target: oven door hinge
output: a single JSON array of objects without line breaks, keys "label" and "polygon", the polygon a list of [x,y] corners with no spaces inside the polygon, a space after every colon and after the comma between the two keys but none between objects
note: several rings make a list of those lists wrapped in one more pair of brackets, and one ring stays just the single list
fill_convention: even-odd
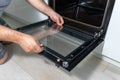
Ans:
[{"label": "oven door hinge", "polygon": [[98,38],[99,37],[103,34],[103,30],[102,28],[99,32],[95,32],[94,34],[94,38]]}]

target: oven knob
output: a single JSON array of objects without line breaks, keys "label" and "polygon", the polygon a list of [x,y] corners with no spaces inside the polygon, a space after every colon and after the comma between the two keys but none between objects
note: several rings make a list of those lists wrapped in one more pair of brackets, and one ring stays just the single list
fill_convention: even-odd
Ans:
[{"label": "oven knob", "polygon": [[62,63],[63,68],[64,67],[65,68],[69,67],[69,63],[65,61]]}]

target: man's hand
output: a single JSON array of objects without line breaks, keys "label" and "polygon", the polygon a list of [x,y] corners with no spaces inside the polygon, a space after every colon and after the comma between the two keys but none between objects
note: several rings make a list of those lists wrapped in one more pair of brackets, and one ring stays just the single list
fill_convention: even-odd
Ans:
[{"label": "man's hand", "polygon": [[58,24],[56,25],[62,26],[64,23],[63,17],[57,13],[56,12],[52,12],[51,15],[49,15],[52,21],[56,22]]},{"label": "man's hand", "polygon": [[42,51],[43,50],[42,46],[33,36],[19,32],[11,29],[4,26],[0,25],[0,41],[7,41],[19,44],[26,52],[28,52],[35,53],[33,52],[37,53]]},{"label": "man's hand", "polygon": [[36,39],[32,36],[25,34],[23,34],[20,39],[18,43],[24,50],[25,51],[29,53],[35,52],[36,53],[42,52],[43,50],[43,45],[39,43],[37,39]]}]

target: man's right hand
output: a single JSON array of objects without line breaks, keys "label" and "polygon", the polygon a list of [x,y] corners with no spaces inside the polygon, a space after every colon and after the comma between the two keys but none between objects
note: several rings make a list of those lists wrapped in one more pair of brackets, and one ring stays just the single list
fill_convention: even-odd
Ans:
[{"label": "man's right hand", "polygon": [[40,44],[37,39],[36,40],[33,36],[19,32],[11,29],[4,26],[0,25],[0,41],[6,41],[16,43],[20,45],[26,52],[35,53],[33,52],[38,53],[43,51],[43,47],[41,46],[44,46]]},{"label": "man's right hand", "polygon": [[31,35],[23,34],[20,39],[18,43],[24,50],[25,51],[29,53],[35,53],[33,52],[38,53],[43,51],[43,45],[39,43],[37,39],[36,39],[32,36]]}]

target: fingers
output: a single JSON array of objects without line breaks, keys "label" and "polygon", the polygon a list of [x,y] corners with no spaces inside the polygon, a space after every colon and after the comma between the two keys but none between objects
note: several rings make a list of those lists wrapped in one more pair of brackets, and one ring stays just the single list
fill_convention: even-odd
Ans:
[{"label": "fingers", "polygon": [[43,51],[43,47],[37,46],[39,45],[33,46],[33,45],[30,47],[25,49],[24,47],[24,50],[28,53],[39,53]]},{"label": "fingers", "polygon": [[62,27],[56,24],[53,24],[51,28],[54,30],[60,31]]},{"label": "fingers", "polygon": [[58,21],[56,21],[59,26],[60,26],[61,28],[64,23],[64,21],[62,17],[61,16],[56,20]]},{"label": "fingers", "polygon": [[58,24],[61,28],[64,23],[63,17],[57,13],[53,13],[50,17],[52,20],[53,21],[57,23],[57,26]]},{"label": "fingers", "polygon": [[40,44],[40,47],[43,47],[43,44]]},{"label": "fingers", "polygon": [[53,24],[51,28],[52,29],[56,31],[61,31],[63,27],[64,26],[60,26],[57,24]]},{"label": "fingers", "polygon": [[60,16],[59,21],[60,26],[62,26],[64,23],[64,21],[62,17],[61,18]]},{"label": "fingers", "polygon": [[28,53],[38,53],[43,51],[43,45],[42,44],[40,45],[39,41],[37,39],[30,35],[24,34],[23,34],[20,41],[18,43],[24,50],[25,51]]},{"label": "fingers", "polygon": [[64,28],[63,27],[62,24],[63,26],[64,22],[63,18],[60,18],[61,24],[61,28],[60,29]]},{"label": "fingers", "polygon": [[39,53],[43,51],[43,44],[40,44],[37,48],[36,52],[37,51]]},{"label": "fingers", "polygon": [[43,44],[40,44],[37,40],[36,43],[34,47],[33,48],[33,52],[39,53],[43,51]]},{"label": "fingers", "polygon": [[34,38],[35,42],[33,46],[34,46],[33,49],[34,52],[39,53],[43,51],[43,44],[40,44],[38,40],[37,39],[35,39]]},{"label": "fingers", "polygon": [[34,50],[33,51],[33,52],[38,53],[42,52],[43,51],[43,47],[38,46],[40,47],[36,46]]}]

